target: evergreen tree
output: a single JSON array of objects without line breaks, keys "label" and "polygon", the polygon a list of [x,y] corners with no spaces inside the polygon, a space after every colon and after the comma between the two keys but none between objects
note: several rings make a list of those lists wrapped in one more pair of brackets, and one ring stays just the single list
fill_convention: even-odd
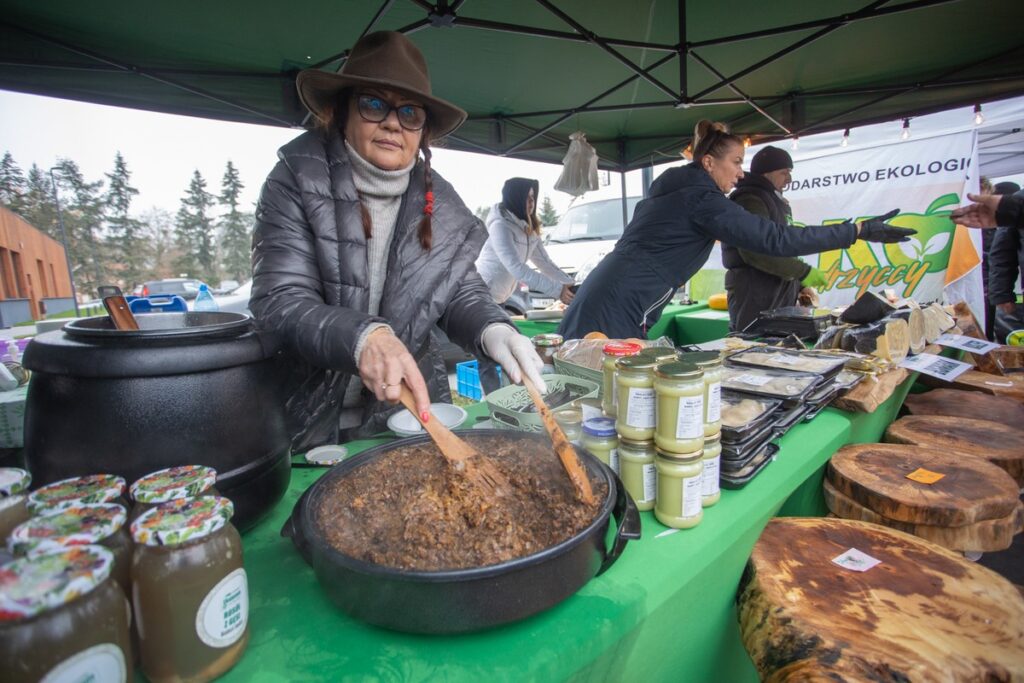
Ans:
[{"label": "evergreen tree", "polygon": [[545,195],[542,202],[538,216],[543,226],[553,226],[557,224],[559,219],[559,216],[555,210],[549,196]]},{"label": "evergreen tree", "polygon": [[53,183],[49,174],[33,164],[28,173],[21,214],[26,221],[36,228],[60,241],[61,237],[58,222],[57,207],[55,203]]},{"label": "evergreen tree", "polygon": [[145,271],[148,275],[147,279],[160,279],[176,277],[178,273],[174,266],[174,261],[178,256],[175,247],[174,232],[175,228],[174,217],[169,211],[154,206],[147,211],[143,212],[140,218],[143,252],[145,256]]},{"label": "evergreen tree", "polygon": [[22,215],[25,204],[24,196],[27,191],[27,183],[21,170],[17,165],[9,151],[5,151],[4,155],[0,163],[0,203],[15,212]]},{"label": "evergreen tree", "polygon": [[178,273],[201,279],[208,283],[216,282],[218,278],[213,230],[213,219],[210,212],[214,204],[214,196],[206,190],[206,183],[199,171],[195,170],[176,217],[175,224],[175,246],[180,252],[174,263]]},{"label": "evergreen tree", "polygon": [[79,292],[95,297],[98,285],[109,284],[110,277],[103,240],[103,213],[104,203],[101,195],[102,181],[87,182],[76,163],[68,159],[59,159],[54,171],[61,196],[63,220],[67,234],[69,254],[74,272],[76,287]]},{"label": "evergreen tree", "polygon": [[487,206],[478,206],[474,212],[476,216],[485,222],[490,211],[491,207]]},{"label": "evergreen tree", "polygon": [[219,220],[222,253],[221,262],[226,277],[242,282],[251,277],[251,227],[253,220],[253,214],[239,211],[239,199],[243,186],[238,171],[229,160],[223,177],[219,202],[228,209]]},{"label": "evergreen tree", "polygon": [[109,184],[104,200],[106,212],[108,251],[111,257],[113,267],[119,270],[122,287],[127,291],[132,290],[136,285],[141,283],[146,274],[144,249],[141,223],[129,215],[132,199],[140,192],[130,184],[130,172],[119,150],[115,156],[113,172],[106,174]]}]

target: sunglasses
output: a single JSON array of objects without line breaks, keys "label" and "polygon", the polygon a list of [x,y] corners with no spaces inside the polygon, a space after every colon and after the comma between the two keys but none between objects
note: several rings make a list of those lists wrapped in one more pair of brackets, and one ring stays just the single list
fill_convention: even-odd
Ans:
[{"label": "sunglasses", "polygon": [[358,95],[357,100],[357,106],[360,116],[368,122],[379,123],[384,121],[393,110],[396,114],[398,122],[403,129],[411,131],[419,131],[425,126],[427,119],[426,109],[420,105],[406,104],[395,106],[380,97],[372,95]]}]

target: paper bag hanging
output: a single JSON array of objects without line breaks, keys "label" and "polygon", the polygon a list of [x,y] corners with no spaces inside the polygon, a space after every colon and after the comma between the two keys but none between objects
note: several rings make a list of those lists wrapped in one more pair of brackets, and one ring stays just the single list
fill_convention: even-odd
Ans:
[{"label": "paper bag hanging", "polygon": [[585,192],[598,189],[598,177],[597,173],[598,159],[596,151],[586,140],[585,134],[580,130],[570,135],[570,144],[567,153],[563,159],[563,170],[558,180],[555,184],[555,189],[569,194],[574,197],[582,196]]}]

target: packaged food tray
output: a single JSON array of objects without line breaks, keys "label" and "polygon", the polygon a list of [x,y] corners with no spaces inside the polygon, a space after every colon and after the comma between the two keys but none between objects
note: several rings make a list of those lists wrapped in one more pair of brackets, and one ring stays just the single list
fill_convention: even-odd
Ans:
[{"label": "packaged food tray", "polygon": [[[752,433],[759,430],[765,423],[771,420],[773,414],[778,410],[782,402],[776,399],[723,390],[721,394],[722,414],[722,443],[743,441]],[[735,409],[741,409],[749,412],[750,418],[741,424],[726,424]],[[737,419],[742,416],[733,416]]]},{"label": "packaged food tray", "polygon": [[767,397],[781,399],[787,402],[800,402],[824,380],[819,374],[791,372],[731,364],[723,368],[722,388]]},{"label": "packaged food tray", "polygon": [[738,489],[743,487],[772,462],[779,448],[776,444],[769,442],[765,445],[761,454],[741,470],[728,473],[723,469],[720,475],[720,484],[723,489]]},{"label": "packaged food tray", "polygon": [[837,375],[844,367],[847,358],[827,353],[771,347],[755,347],[732,354],[729,358],[729,363],[761,368],[768,368],[790,372],[796,372],[816,374],[826,378],[831,378]]},{"label": "packaged food tray", "polygon": [[[535,432],[544,432],[541,416],[536,410],[525,387],[518,385],[509,385],[488,394],[485,398],[493,428]],[[564,394],[564,398],[548,405],[552,412],[569,405],[579,399],[597,396],[600,383],[569,375],[551,374],[543,376],[548,390],[545,396],[546,403],[550,396],[568,389],[568,393]]]}]

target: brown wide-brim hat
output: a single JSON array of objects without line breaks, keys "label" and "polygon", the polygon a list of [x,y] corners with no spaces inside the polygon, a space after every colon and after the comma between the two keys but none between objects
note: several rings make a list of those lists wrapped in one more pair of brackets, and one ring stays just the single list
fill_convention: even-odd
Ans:
[{"label": "brown wide-brim hat", "polygon": [[355,44],[340,72],[334,73],[313,69],[301,71],[296,80],[300,100],[313,115],[324,120],[324,111],[335,104],[338,92],[343,89],[361,86],[386,88],[421,101],[428,112],[431,138],[440,138],[454,131],[467,119],[467,113],[460,108],[432,95],[428,69],[422,53],[406,36],[398,32],[382,31],[366,35]]}]

